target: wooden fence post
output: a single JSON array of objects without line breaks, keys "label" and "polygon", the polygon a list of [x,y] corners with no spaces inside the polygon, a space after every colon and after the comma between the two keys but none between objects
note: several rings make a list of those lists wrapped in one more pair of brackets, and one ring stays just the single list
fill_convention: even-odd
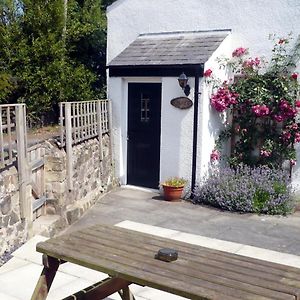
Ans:
[{"label": "wooden fence post", "polygon": [[64,134],[65,134],[64,121],[65,119],[63,113],[63,104],[61,101],[59,104],[60,112],[60,116],[59,120],[60,124],[60,147],[63,147],[65,145]]},{"label": "wooden fence post", "polygon": [[2,119],[2,108],[0,105],[0,167],[4,167],[5,165],[4,146],[3,132]]},{"label": "wooden fence post", "polygon": [[111,100],[107,100],[108,102],[108,118],[109,126],[108,124],[109,128],[108,128],[110,143],[110,152],[111,162],[113,165],[113,144],[112,127],[112,104]]},{"label": "wooden fence post", "polygon": [[99,142],[100,152],[100,160],[103,160],[103,145],[102,136],[103,138],[102,130],[102,126],[101,109],[101,105],[100,101],[97,101],[97,129]]},{"label": "wooden fence post", "polygon": [[66,145],[67,165],[67,177],[68,189],[71,190],[73,189],[73,161],[72,142],[72,128],[71,103],[65,103],[65,124],[66,132],[65,130],[66,141]]},{"label": "wooden fence post", "polygon": [[15,106],[16,116],[16,121],[17,143],[17,148],[18,160],[17,158],[18,166],[19,188],[20,210],[21,218],[26,220],[29,224],[32,222],[33,216],[32,205],[30,197],[27,197],[26,192],[26,188],[29,182],[29,176],[28,169],[27,156],[26,149],[27,151],[26,138],[26,125],[25,108],[25,104],[20,104]]}]

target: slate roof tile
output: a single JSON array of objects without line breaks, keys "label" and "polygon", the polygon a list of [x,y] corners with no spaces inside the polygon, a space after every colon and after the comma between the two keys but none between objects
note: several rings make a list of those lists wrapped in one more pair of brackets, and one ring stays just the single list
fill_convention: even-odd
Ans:
[{"label": "slate roof tile", "polygon": [[229,33],[229,30],[219,30],[221,31],[193,32],[161,33],[141,35],[122,52],[109,63],[108,66],[136,66],[141,65],[145,66],[150,65],[170,65],[193,64],[204,64],[212,54],[219,46]]}]

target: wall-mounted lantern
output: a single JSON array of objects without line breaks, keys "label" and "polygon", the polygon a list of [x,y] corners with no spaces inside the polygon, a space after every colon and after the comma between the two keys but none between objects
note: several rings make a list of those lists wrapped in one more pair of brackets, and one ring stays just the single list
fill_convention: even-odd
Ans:
[{"label": "wall-mounted lantern", "polygon": [[188,78],[185,74],[184,72],[179,76],[178,81],[178,82],[180,86],[183,90],[186,96],[189,96],[190,92],[190,86],[186,83],[188,83]]}]

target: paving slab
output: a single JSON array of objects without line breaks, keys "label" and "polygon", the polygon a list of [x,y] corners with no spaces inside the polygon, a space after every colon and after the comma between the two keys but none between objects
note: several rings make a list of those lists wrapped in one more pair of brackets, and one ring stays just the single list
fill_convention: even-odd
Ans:
[{"label": "paving slab", "polygon": [[0,275],[4,274],[9,272],[23,267],[30,264],[31,262],[28,261],[20,258],[14,257],[11,259],[2,266],[0,268]]},{"label": "paving slab", "polygon": [[36,235],[31,239],[15,251],[12,255],[15,257],[22,259],[26,261],[29,261],[39,265],[42,265],[42,254],[37,252],[36,251],[36,244],[43,241],[47,240],[47,238],[40,235]]},{"label": "paving slab", "polygon": [[113,224],[127,220],[182,232],[204,236],[252,246],[296,255],[300,255],[299,247],[300,231],[300,212],[285,217],[264,215],[234,213],[206,206],[192,204],[191,202],[186,201],[171,203],[167,201],[163,201],[159,191],[150,190],[152,191],[139,190],[132,188],[118,188],[103,197],[76,223],[71,226],[68,230],[76,230],[99,223],[108,224]]},{"label": "paving slab", "polygon": [[[205,206],[195,205],[186,201],[175,203],[163,201],[158,191],[138,189],[118,188],[98,200],[96,204],[77,222],[64,232],[65,233],[101,223],[121,226],[127,228],[157,235],[216,249],[284,264],[300,268],[300,213],[285,217],[233,213]],[[37,242],[47,239],[38,235],[13,253],[13,257],[10,261],[0,268],[0,300],[29,300],[42,269],[41,262],[41,255],[34,250]],[[66,263],[60,267],[48,298],[52,300],[58,300],[106,277],[106,275],[77,265]],[[171,300],[179,300],[184,298],[146,287],[133,285],[132,290],[137,300],[150,300],[154,299]],[[116,293],[105,300],[119,300],[120,296]],[[15,286],[15,282],[19,282],[17,290]]]},{"label": "paving slab", "polygon": [[19,299],[12,296],[10,296],[4,293],[0,292],[0,299],[3,300],[19,300]]}]

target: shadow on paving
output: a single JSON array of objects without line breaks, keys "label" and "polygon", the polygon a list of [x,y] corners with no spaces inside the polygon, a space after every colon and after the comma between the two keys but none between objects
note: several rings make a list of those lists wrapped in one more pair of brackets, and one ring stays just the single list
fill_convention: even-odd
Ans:
[{"label": "shadow on paving", "polygon": [[158,191],[156,192],[125,188],[117,188],[99,199],[96,203],[89,211],[85,213],[81,219],[69,227],[66,232],[74,231],[100,223],[105,224],[115,224],[127,220],[193,234],[244,244],[276,251],[299,255],[300,253],[300,213],[298,212],[287,217],[262,215],[231,213],[233,212],[223,211],[205,206],[195,205],[188,201],[184,201],[172,203],[163,200]]}]

